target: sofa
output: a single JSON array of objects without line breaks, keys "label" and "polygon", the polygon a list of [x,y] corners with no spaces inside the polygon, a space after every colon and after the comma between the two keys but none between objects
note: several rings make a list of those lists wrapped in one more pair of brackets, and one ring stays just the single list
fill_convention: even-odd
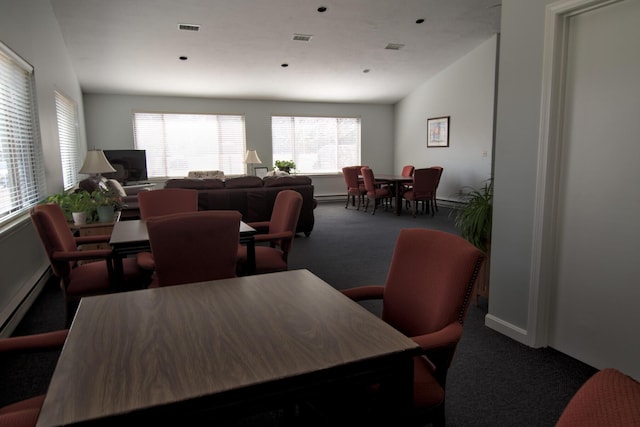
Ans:
[{"label": "sofa", "polygon": [[303,198],[303,204],[296,230],[297,233],[303,233],[309,237],[314,225],[314,210],[316,203],[314,196],[314,188],[311,178],[307,176],[288,176],[273,176],[262,178],[251,176],[229,177],[224,180],[218,179],[200,179],[186,178],[170,179],[166,181],[165,188],[185,188],[198,190],[198,202],[199,210],[234,210],[241,211],[244,222],[269,221],[276,196],[281,190],[290,189],[299,192]]}]

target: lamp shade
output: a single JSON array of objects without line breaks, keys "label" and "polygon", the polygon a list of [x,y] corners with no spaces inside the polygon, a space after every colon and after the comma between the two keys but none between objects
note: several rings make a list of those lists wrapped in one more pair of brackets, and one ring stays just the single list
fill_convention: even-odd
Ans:
[{"label": "lamp shade", "polygon": [[246,164],[260,164],[262,163],[257,154],[256,150],[247,150],[245,157],[245,160],[244,160]]},{"label": "lamp shade", "polygon": [[106,157],[103,151],[98,149],[94,150],[89,150],[86,155],[84,162],[79,172],[83,174],[90,174],[90,175],[103,173],[116,172],[116,171],[109,162]]}]

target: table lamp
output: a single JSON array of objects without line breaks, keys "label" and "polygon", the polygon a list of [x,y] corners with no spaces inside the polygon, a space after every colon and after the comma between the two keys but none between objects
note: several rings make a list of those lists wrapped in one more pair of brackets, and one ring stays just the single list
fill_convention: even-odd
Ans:
[{"label": "table lamp", "polygon": [[102,150],[96,149],[87,151],[85,159],[79,173],[92,175],[91,179],[98,182],[102,173],[116,172],[116,169],[110,164]]},{"label": "table lamp", "polygon": [[[247,150],[244,162],[249,165],[257,164],[261,164],[262,163],[257,154],[256,150]],[[255,175],[255,171],[253,171],[254,176]]]}]

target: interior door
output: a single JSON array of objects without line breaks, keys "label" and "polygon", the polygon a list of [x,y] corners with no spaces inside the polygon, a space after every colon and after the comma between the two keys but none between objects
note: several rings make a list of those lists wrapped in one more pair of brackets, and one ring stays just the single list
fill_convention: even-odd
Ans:
[{"label": "interior door", "polygon": [[570,19],[565,101],[556,243],[557,255],[556,283],[551,310],[549,345],[597,368],[614,367],[640,379],[640,336],[637,329],[640,324],[640,280],[638,272],[640,257],[640,41],[640,0],[626,0],[577,15]]}]

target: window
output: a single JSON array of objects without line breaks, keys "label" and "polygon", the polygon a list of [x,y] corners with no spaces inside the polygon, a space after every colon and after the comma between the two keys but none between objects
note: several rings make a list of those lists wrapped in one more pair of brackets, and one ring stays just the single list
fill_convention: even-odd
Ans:
[{"label": "window", "polygon": [[272,153],[274,161],[279,160],[293,160],[296,165],[296,172],[305,174],[336,173],[341,172],[343,166],[360,164],[360,118],[338,117],[314,117],[272,116]]},{"label": "window", "polygon": [[68,189],[75,185],[78,181],[79,160],[78,153],[79,153],[77,123],[78,122],[77,103],[56,91],[55,94],[57,120],[62,166],[64,188]]},{"label": "window", "polygon": [[186,176],[190,170],[221,170],[230,175],[247,173],[244,161],[245,145],[245,126],[244,115],[181,114],[136,112],[133,116],[134,126],[134,148],[146,150],[148,178]]},{"label": "window", "polygon": [[23,212],[39,202],[45,192],[44,168],[35,101],[33,68],[0,41],[0,223],[5,222]]}]

